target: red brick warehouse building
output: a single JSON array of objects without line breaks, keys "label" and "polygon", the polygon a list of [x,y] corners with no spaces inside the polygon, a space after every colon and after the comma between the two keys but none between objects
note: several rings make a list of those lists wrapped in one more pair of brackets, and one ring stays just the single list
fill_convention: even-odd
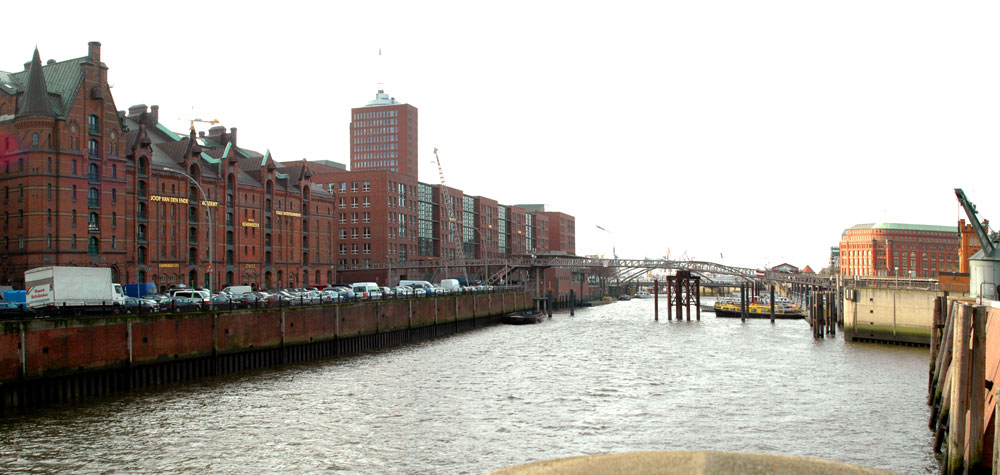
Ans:
[{"label": "red brick warehouse building", "polygon": [[[3,164],[3,253],[0,259],[0,281],[22,285],[24,270],[44,265],[110,266],[115,282],[154,281],[160,288],[180,284],[217,289],[226,284],[252,284],[262,288],[333,282],[333,194],[312,182],[308,165],[280,166],[269,155],[238,147],[236,129],[214,128],[206,135],[178,135],[158,123],[158,107],[133,106],[128,114],[117,110],[107,80],[107,66],[100,61],[100,43],[92,42],[85,57],[42,65],[38,51],[22,72],[0,74],[0,160]],[[203,188],[203,195],[188,176]]]},{"label": "red brick warehouse building", "polygon": [[840,243],[840,273],[846,277],[900,277],[937,278],[941,272],[958,272],[960,268],[959,250],[960,236],[956,227],[891,223],[858,224],[844,231]]},{"label": "red brick warehouse building", "polygon": [[[3,218],[0,281],[20,286],[26,269],[48,265],[110,267],[115,282],[154,282],[160,289],[180,284],[217,289],[230,284],[251,284],[260,288],[289,287],[369,280],[392,284],[403,278],[437,279],[459,275],[456,268],[439,264],[476,259],[502,260],[514,256],[575,252],[571,216],[499,203],[496,199],[468,194],[459,189],[417,182],[417,109],[387,96],[382,90],[367,106],[351,109],[351,171],[333,161],[279,163],[271,153],[240,147],[236,128],[214,127],[207,132],[175,133],[159,122],[159,106],[136,105],[119,111],[107,82],[107,67],[100,59],[100,44],[93,41],[84,57],[43,63],[38,54],[17,73],[0,72],[0,179],[3,183]],[[493,265],[468,266],[469,279],[485,279],[504,270]],[[428,262],[422,270],[405,263]]]}]

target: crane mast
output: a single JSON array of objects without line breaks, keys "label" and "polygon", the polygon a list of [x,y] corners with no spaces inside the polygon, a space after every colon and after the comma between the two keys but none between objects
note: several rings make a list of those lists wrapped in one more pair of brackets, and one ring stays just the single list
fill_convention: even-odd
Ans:
[{"label": "crane mast", "polygon": [[981,224],[977,215],[976,206],[967,199],[962,189],[956,187],[955,192],[958,200],[963,207],[978,238],[982,247],[985,256],[990,257],[994,255],[995,245]]},{"label": "crane mast", "polygon": [[[455,234],[457,227],[457,222],[454,209],[455,205],[454,201],[449,199],[451,196],[448,190],[440,159],[438,155],[438,148],[434,148],[435,161],[438,169],[440,185],[440,192],[441,206],[447,207],[447,223],[449,242],[456,243],[456,238]],[[464,243],[464,239],[459,239],[458,242],[457,264],[462,270],[463,275],[465,279],[465,285],[469,285],[465,264]]]}]

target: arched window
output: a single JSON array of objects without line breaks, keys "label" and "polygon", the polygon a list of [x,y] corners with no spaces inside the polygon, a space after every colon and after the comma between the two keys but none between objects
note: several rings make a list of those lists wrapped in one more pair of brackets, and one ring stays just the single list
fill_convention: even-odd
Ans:
[{"label": "arched window", "polygon": [[95,139],[90,139],[88,142],[88,153],[91,158],[100,158],[100,147],[99,142]]},{"label": "arched window", "polygon": [[33,133],[32,136],[32,146],[34,147],[38,147],[39,145],[39,134],[37,133]]},{"label": "arched window", "polygon": [[89,232],[99,232],[99,217],[98,213],[94,212],[90,212],[88,216],[88,228]]},{"label": "arched window", "polygon": [[91,114],[88,118],[88,127],[89,133],[94,134],[98,134],[99,132],[98,122],[98,118],[96,114]]},{"label": "arched window", "polygon": [[99,196],[99,190],[93,187],[89,189],[88,196],[88,207],[100,207]]},{"label": "arched window", "polygon": [[139,224],[137,228],[137,237],[139,241],[146,241],[147,239],[147,229],[146,225],[143,224]]},{"label": "arched window", "polygon": [[96,256],[99,252],[99,241],[97,237],[90,237],[88,244],[88,254],[92,256]]},{"label": "arched window", "polygon": [[142,176],[146,176],[148,173],[148,162],[146,158],[145,157],[141,157],[139,161],[139,175]]},{"label": "arched window", "polygon": [[99,168],[97,164],[91,163],[88,167],[88,179],[90,183],[99,183]]},{"label": "arched window", "polygon": [[140,180],[137,184],[137,193],[140,198],[145,198],[146,196],[147,186],[145,181]]}]

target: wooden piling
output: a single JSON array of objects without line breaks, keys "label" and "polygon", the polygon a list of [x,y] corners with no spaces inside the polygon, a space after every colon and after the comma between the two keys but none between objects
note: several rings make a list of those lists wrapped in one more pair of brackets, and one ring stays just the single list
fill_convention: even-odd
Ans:
[{"label": "wooden piling", "polygon": [[659,291],[658,280],[654,278],[654,320],[658,322],[658,297]]},{"label": "wooden piling", "polygon": [[964,457],[966,446],[966,419],[969,406],[968,399],[971,375],[971,363],[969,343],[972,328],[972,307],[962,304],[956,313],[953,344],[953,348],[951,368],[953,372],[951,388],[951,404],[949,420],[947,457],[945,463],[945,469],[947,474],[957,474],[962,473],[964,466]]},{"label": "wooden piling", "polygon": [[817,336],[822,339],[824,336],[825,319],[824,318],[824,307],[823,296],[821,292],[816,292],[817,298],[815,299],[816,303],[816,314],[818,319],[817,328]]},{"label": "wooden piling", "polygon": [[697,321],[700,321],[700,312],[701,308],[700,297],[700,277],[696,277],[694,281],[695,285],[695,299],[696,317]]},{"label": "wooden piling", "polygon": [[551,290],[550,290],[548,291],[547,292],[547,299],[546,303],[547,311],[547,315],[550,319],[552,316],[553,298],[553,294]]},{"label": "wooden piling", "polygon": [[666,287],[667,293],[667,303],[668,317],[668,321],[672,320],[673,307],[672,306],[673,281],[673,277],[668,276],[667,281]]},{"label": "wooden piling", "polygon": [[[938,358],[934,374],[934,385],[932,390],[929,395],[928,403],[932,406],[932,422],[934,419],[933,412],[937,411],[938,403],[941,401],[944,390],[944,377],[951,363],[951,355],[954,339],[953,335],[954,331],[955,317],[958,306],[957,302],[951,302],[945,323],[945,327],[941,337],[941,348],[939,349]],[[945,407],[941,403],[940,407]]]},{"label": "wooden piling", "polygon": [[772,324],[775,322],[775,288],[774,284],[770,284],[770,320]]},{"label": "wooden piling", "polygon": [[691,280],[689,276],[684,279],[685,295],[686,321],[691,321],[691,291],[690,284]]},{"label": "wooden piling", "polygon": [[574,316],[575,314],[575,290],[570,288],[569,297],[570,316]]},{"label": "wooden piling", "polygon": [[940,346],[941,331],[942,315],[942,304],[940,296],[934,299],[932,318],[931,339],[930,346],[930,359],[928,373],[928,394],[933,396],[934,378],[934,374],[936,367],[938,354]]},{"label": "wooden piling", "polygon": [[678,322],[683,320],[683,292],[682,281],[680,276],[675,276],[676,292],[675,299],[676,314],[678,318]]},{"label": "wooden piling", "polygon": [[969,438],[967,442],[968,450],[964,451],[968,457],[964,465],[972,471],[983,468],[983,449],[985,390],[986,330],[987,306],[976,306],[973,310],[972,344],[971,361],[971,379],[969,385]]},{"label": "wooden piling", "polygon": [[742,283],[741,286],[741,299],[740,303],[741,307],[741,322],[745,322],[747,313],[747,289],[748,287],[746,283]]}]

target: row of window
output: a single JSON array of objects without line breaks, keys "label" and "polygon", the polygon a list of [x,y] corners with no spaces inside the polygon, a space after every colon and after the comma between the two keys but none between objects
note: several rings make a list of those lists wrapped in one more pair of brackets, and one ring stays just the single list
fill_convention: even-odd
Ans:
[{"label": "row of window", "polygon": [[385,118],[398,117],[398,110],[382,110],[380,111],[375,111],[356,113],[352,114],[352,120],[369,119],[378,119]]}]

